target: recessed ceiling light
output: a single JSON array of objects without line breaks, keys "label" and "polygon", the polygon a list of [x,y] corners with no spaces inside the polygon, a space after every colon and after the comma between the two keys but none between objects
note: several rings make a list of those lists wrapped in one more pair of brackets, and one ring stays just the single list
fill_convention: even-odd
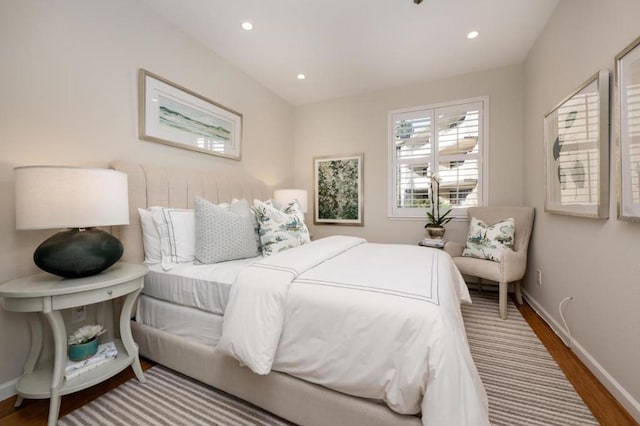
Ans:
[{"label": "recessed ceiling light", "polygon": [[297,75],[297,79],[302,80],[304,80],[306,78],[305,74],[300,73],[298,74]]},{"label": "recessed ceiling light", "polygon": [[249,31],[253,30],[254,27],[252,23],[247,21],[248,22],[243,22],[242,25],[241,25],[244,30]]},{"label": "recessed ceiling light", "polygon": [[472,39],[476,38],[479,34],[479,32],[474,30],[468,33],[467,36],[468,39]]}]

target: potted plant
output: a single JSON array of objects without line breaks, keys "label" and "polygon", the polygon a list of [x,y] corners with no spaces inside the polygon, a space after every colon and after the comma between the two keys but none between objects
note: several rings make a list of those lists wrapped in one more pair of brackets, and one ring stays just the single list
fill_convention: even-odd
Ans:
[{"label": "potted plant", "polygon": [[431,211],[426,213],[427,217],[427,223],[425,226],[430,237],[439,239],[443,238],[445,231],[444,225],[450,222],[453,218],[448,215],[453,211],[450,209],[440,215],[439,196],[439,181],[436,175],[430,175],[430,191]]},{"label": "potted plant", "polygon": [[80,328],[68,337],[68,356],[71,361],[80,361],[89,358],[97,353],[98,347],[98,341],[97,337],[107,331],[100,325],[87,325]]}]

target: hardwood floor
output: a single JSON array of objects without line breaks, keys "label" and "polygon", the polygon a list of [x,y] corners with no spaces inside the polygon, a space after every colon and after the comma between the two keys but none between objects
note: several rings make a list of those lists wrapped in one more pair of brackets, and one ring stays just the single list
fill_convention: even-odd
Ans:
[{"label": "hardwood floor", "polygon": [[[46,425],[48,416],[49,403],[49,399],[30,400],[25,399],[20,408],[14,408],[15,396],[4,401],[0,401],[0,425],[5,426],[39,426]],[[101,383],[82,391],[67,395],[62,397],[60,412],[60,418],[125,382],[135,377],[131,368],[129,367],[117,375]],[[155,365],[152,361],[141,358],[141,364],[144,371]]]},{"label": "hardwood floor", "polygon": [[638,424],[614,398],[609,392],[597,379],[593,374],[565,344],[528,304],[520,305],[516,304],[518,309],[541,341],[556,361],[568,379],[589,408],[596,419],[604,426],[633,426]]},{"label": "hardwood floor", "polygon": [[[639,426],[634,420],[618,403],[597,379],[563,343],[560,339],[535,312],[527,303],[518,307],[524,317],[559,365],[592,412],[595,418],[604,426]],[[15,397],[0,402],[0,426],[33,426],[46,424],[49,400],[25,400],[20,408],[14,409]],[[63,397],[60,412],[60,417],[87,403],[130,379],[135,376],[129,367],[123,372],[104,382],[80,392],[68,395]],[[142,365],[145,370],[156,364],[143,358]]]}]

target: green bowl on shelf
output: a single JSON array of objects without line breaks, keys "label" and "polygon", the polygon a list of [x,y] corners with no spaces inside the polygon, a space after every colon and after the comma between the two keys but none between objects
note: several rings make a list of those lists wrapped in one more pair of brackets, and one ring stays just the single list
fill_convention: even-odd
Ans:
[{"label": "green bowl on shelf", "polygon": [[81,361],[89,358],[96,354],[98,350],[98,339],[94,338],[88,342],[80,344],[69,345],[68,352],[68,356],[71,361]]}]

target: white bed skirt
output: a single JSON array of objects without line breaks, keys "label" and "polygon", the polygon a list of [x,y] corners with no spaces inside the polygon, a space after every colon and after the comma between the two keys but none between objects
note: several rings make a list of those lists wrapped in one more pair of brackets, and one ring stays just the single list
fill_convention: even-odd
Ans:
[{"label": "white bed skirt", "polygon": [[218,342],[222,334],[223,316],[193,308],[179,305],[168,302],[145,295],[140,295],[136,315],[136,321],[154,328],[177,336],[187,338],[211,346],[215,346]]}]

